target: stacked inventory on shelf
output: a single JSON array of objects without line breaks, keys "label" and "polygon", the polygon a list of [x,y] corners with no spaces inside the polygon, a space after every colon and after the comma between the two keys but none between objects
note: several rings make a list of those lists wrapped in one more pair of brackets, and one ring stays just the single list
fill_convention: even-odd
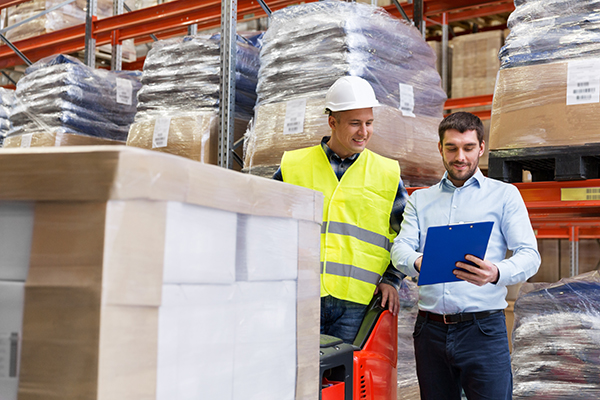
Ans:
[{"label": "stacked inventory on shelf", "polygon": [[12,149],[0,153],[0,239],[0,289],[0,399],[17,400],[29,400],[57,398],[111,400],[147,399],[312,400],[319,396],[319,246],[323,196],[319,192],[191,161],[184,158],[122,146],[90,146],[76,148]]},{"label": "stacked inventory on shelf", "polygon": [[[142,87],[138,94],[138,103],[136,122],[132,125],[127,144],[133,146],[158,150],[209,163],[216,164],[217,129],[220,87],[220,36],[196,35],[156,42],[148,54],[143,68]],[[256,88],[259,63],[259,49],[249,40],[238,35],[236,43],[235,104],[235,129],[238,139],[242,136],[251,117],[256,100]]]},{"label": "stacked inventory on shelf", "polygon": [[334,2],[318,2],[281,9],[272,14],[260,56],[261,64],[257,89],[258,99],[252,126],[246,134],[245,153],[245,169],[254,174],[269,176],[276,170],[284,151],[318,144],[330,131],[324,109],[326,91],[340,76],[353,75],[362,77],[371,83],[382,106],[375,108],[374,134],[368,147],[377,153],[400,161],[403,178],[412,185],[431,184],[440,179],[443,169],[441,163],[429,156],[437,150],[437,126],[442,117],[442,107],[447,97],[441,88],[441,79],[435,68],[435,55],[416,29],[403,21],[393,18],[381,8],[358,3]]},{"label": "stacked inventory on shelf", "polygon": [[513,346],[512,359],[514,374],[514,387],[513,396],[516,400],[529,399],[591,399],[600,397],[600,274],[596,271],[550,284],[546,283],[526,284],[522,287],[520,295],[515,304],[515,328],[513,334]]},{"label": "stacked inventory on shelf", "polygon": [[[555,179],[553,168],[567,170],[562,176],[556,175],[556,180],[596,178],[599,171],[581,171],[588,149],[597,154],[600,144],[596,127],[600,122],[600,27],[600,1],[530,0],[515,2],[516,8],[509,18],[508,25],[511,31],[500,53],[501,68],[494,96],[490,137],[490,176],[511,180],[502,173],[508,169],[508,162],[519,165],[531,171],[535,179],[536,171],[547,172],[544,179]],[[571,160],[564,159],[568,155],[575,158]]]},{"label": "stacked inventory on shelf", "polygon": [[[48,13],[47,10],[62,4],[63,0],[33,0],[7,8],[7,30],[6,35],[7,39],[13,42],[55,31],[86,23],[87,0],[78,0],[62,6]],[[96,5],[96,15],[99,20],[113,15],[113,0],[97,0]],[[131,61],[136,61],[136,51],[133,38],[123,41],[122,54],[124,60]],[[98,48],[100,52],[110,53],[110,45],[105,45]],[[135,9],[148,6],[138,0],[132,5]],[[41,13],[46,13],[40,16],[33,18]]]},{"label": "stacked inventory on shelf", "polygon": [[136,94],[141,86],[140,79],[141,73],[136,71],[111,71],[90,68],[74,58],[66,55],[58,55],[45,58],[35,63],[26,69],[24,77],[17,83],[15,105],[10,116],[12,127],[4,142],[5,147],[53,146],[73,144],[85,144],[108,143],[115,140],[121,143],[126,139],[129,128],[134,119],[136,107]]},{"label": "stacked inventory on shelf", "polygon": [[15,94],[14,90],[0,88],[0,148],[2,146],[4,139],[8,134],[11,129],[10,117],[15,100]]}]

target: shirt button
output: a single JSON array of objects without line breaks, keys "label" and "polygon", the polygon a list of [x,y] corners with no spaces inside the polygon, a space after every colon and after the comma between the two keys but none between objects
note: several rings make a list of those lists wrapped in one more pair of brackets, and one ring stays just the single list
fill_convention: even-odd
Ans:
[{"label": "shirt button", "polygon": [[458,207],[455,205],[452,207],[455,209]]},{"label": "shirt button", "polygon": [[448,295],[451,293],[449,291],[445,291],[445,294]]}]

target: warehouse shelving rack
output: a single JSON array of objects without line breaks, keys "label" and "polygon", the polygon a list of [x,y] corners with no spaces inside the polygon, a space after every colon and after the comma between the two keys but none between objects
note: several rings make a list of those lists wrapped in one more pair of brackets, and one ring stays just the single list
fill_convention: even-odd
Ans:
[{"label": "warehouse shelving rack", "polygon": [[[0,70],[25,63],[34,62],[44,57],[59,53],[67,54],[84,50],[87,65],[95,66],[95,46],[110,44],[117,49],[123,40],[134,39],[139,43],[181,35],[199,30],[221,27],[223,42],[222,50],[223,74],[221,109],[219,147],[219,165],[231,168],[234,146],[232,137],[233,117],[231,110],[235,96],[231,72],[235,67],[235,54],[232,49],[237,19],[261,18],[271,12],[293,4],[298,4],[298,0],[269,0],[267,5],[264,0],[178,0],[138,10],[123,13],[123,0],[115,0],[114,16],[99,20],[95,17],[97,0],[88,0],[88,13],[86,23],[61,30],[18,41],[8,46],[0,46]],[[422,32],[428,21],[442,24],[447,49],[448,32],[447,25],[453,21],[512,10],[512,0],[416,0],[401,4],[394,0],[394,5],[384,7],[387,11],[401,18],[411,19]],[[26,0],[0,0],[0,9],[26,2]],[[112,69],[121,69],[120,54],[119,49],[112,56]],[[141,69],[141,63],[124,67]],[[0,32],[6,33],[7,27]],[[447,79],[443,76],[444,86]]]}]

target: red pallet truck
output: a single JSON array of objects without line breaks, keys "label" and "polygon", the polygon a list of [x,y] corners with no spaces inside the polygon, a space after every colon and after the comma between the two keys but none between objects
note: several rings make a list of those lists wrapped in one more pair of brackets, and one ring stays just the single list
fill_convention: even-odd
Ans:
[{"label": "red pallet truck", "polygon": [[343,343],[341,339],[321,334],[320,367],[322,384],[320,396],[320,400],[397,400],[397,365],[398,343],[398,317],[391,314],[389,310],[381,308],[381,294],[373,298],[368,308],[356,338],[352,344]]}]

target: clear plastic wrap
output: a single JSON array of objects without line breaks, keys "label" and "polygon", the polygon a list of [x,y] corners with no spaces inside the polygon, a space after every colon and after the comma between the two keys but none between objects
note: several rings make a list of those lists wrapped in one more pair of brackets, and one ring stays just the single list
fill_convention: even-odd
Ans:
[{"label": "clear plastic wrap", "polygon": [[397,400],[419,400],[420,398],[414,351],[413,333],[418,311],[418,286],[409,278],[405,278],[401,283],[399,291],[400,305],[401,307],[398,316],[398,348],[397,381],[398,386],[397,395]]},{"label": "clear plastic wrap", "polygon": [[600,123],[600,103],[567,105],[569,66],[573,61],[559,61],[538,65],[531,65],[504,69],[499,72],[493,99],[489,146],[489,150],[510,149],[550,146],[582,146],[588,143],[598,143],[598,127]]},{"label": "clear plastic wrap", "polygon": [[516,8],[508,19],[508,27],[511,31],[499,55],[501,62],[501,68],[505,68],[544,63],[565,59],[585,57],[596,57],[600,55],[600,0],[515,0]]},{"label": "clear plastic wrap", "polygon": [[[144,66],[142,78],[142,87],[138,94],[138,103],[136,121],[144,119],[168,115],[174,112],[193,111],[213,112],[218,110],[220,87],[220,36],[196,35],[156,42],[148,54]],[[259,49],[238,35],[236,58],[236,97],[235,101],[236,117],[247,120],[251,118],[256,100],[256,88],[259,63]]]},{"label": "clear plastic wrap", "polygon": [[576,277],[563,279],[556,283],[550,284],[544,283],[524,284],[515,305],[515,327],[513,331],[513,344],[512,361],[514,373],[513,399],[542,399],[550,400],[591,399],[600,397],[600,272],[594,271]]},{"label": "clear plastic wrap", "polygon": [[[403,117],[400,111],[387,105],[374,108],[374,133],[367,146],[371,150],[379,154],[400,161],[402,178],[406,186],[429,186],[438,182],[444,173],[444,167],[439,158],[430,156],[437,153],[438,134],[437,129],[441,118],[421,116],[415,118]],[[245,135],[244,150],[244,169],[252,174],[270,178],[277,169],[284,151],[317,145],[323,137],[332,134],[327,122],[327,116],[323,112],[326,103],[324,98],[307,99],[303,133],[283,134],[286,111],[286,103],[267,104],[257,107],[256,116]]]},{"label": "clear plastic wrap", "polygon": [[130,125],[134,119],[136,108],[136,94],[141,86],[140,78],[141,73],[137,71],[110,71],[90,68],[71,56],[59,55],[45,58],[30,66],[25,72],[25,76],[18,82],[16,92],[16,103],[10,118],[12,126],[9,136],[39,132],[53,132],[60,129],[62,133],[70,133],[119,140],[126,140]]},{"label": "clear plastic wrap", "polygon": [[403,21],[392,17],[383,9],[359,3],[350,3],[334,1],[324,1],[285,8],[272,14],[269,28],[265,34],[261,55],[261,64],[257,89],[259,105],[299,98],[324,96],[329,87],[340,77],[346,75],[360,76],[369,81],[373,87],[379,101],[392,107],[399,108],[399,83],[413,86],[415,114],[438,117],[442,115],[442,109],[446,96],[441,87],[441,79],[435,67],[435,55],[416,29]]},{"label": "clear plastic wrap", "polygon": [[[8,31],[6,34],[7,39],[14,41],[20,40],[31,37],[85,23],[87,4],[87,0],[76,0],[76,1],[28,22]],[[9,8],[7,16],[7,26],[11,26],[59,4],[64,0],[35,0],[24,3]],[[113,15],[112,0],[98,0],[96,14],[99,19],[108,17]]]},{"label": "clear plastic wrap", "polygon": [[0,88],[0,147],[2,147],[4,139],[7,135],[11,128],[10,116],[11,116],[14,105],[15,99],[15,91],[10,89]]},{"label": "clear plastic wrap", "polygon": [[[371,150],[400,162],[403,179],[411,184],[428,185],[438,182],[444,171],[439,159],[432,159],[430,155],[437,152],[437,127],[442,118],[442,111],[446,96],[441,87],[441,79],[435,67],[435,53],[413,26],[391,16],[383,9],[365,4],[334,1],[323,1],[284,8],[272,14],[269,28],[263,38],[257,89],[258,99],[253,123],[246,134],[244,169],[253,174],[268,176],[277,168],[284,151],[315,145],[331,132],[324,114],[325,95],[330,86],[340,77],[348,75],[360,76],[370,82],[382,107],[375,108],[374,136],[369,145]],[[302,132],[289,134],[284,130],[287,103],[293,100],[306,100]],[[403,103],[414,103],[412,110],[400,109],[400,85],[405,89]]]}]

